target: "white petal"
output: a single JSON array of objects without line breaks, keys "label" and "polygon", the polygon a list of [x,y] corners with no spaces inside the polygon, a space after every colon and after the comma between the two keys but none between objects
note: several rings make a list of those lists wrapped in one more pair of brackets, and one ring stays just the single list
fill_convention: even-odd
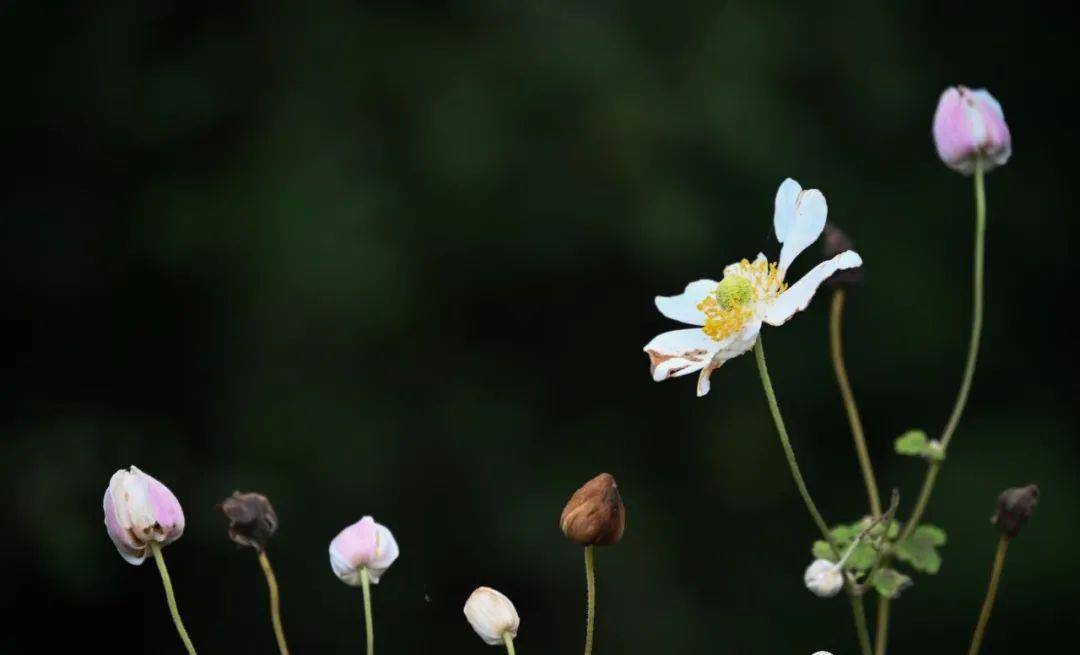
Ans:
[{"label": "white petal", "polygon": [[788,178],[782,182],[777,192],[774,203],[774,229],[778,242],[784,243],[788,233],[795,220],[795,208],[799,194],[802,192],[802,188],[794,179]]},{"label": "white petal", "polygon": [[644,348],[650,359],[650,367],[654,380],[658,382],[698,371],[707,364],[714,354],[721,346],[721,342],[715,341],[700,329],[690,328],[662,333],[649,342]]},{"label": "white petal", "polygon": [[710,391],[711,387],[709,378],[714,371],[731,359],[743,354],[752,348],[760,331],[761,321],[755,320],[745,326],[742,330],[718,343],[719,347],[707,364],[700,371],[697,384],[697,396],[702,397]]},{"label": "white petal", "polygon": [[777,326],[781,325],[791,318],[795,313],[806,308],[821,283],[838,270],[843,270],[857,267],[862,265],[862,258],[854,251],[845,251],[826,261],[819,264],[812,269],[786,291],[779,296],[768,309],[765,316],[765,322],[771,325]]},{"label": "white petal", "polygon": [[718,282],[707,279],[701,279],[688,284],[682,294],[671,296],[657,296],[654,301],[658,309],[665,317],[691,325],[704,326],[706,319],[704,313],[697,309],[697,305],[706,297],[716,289]]},{"label": "white petal", "polygon": [[368,566],[371,583],[377,584],[381,576],[399,556],[399,547],[390,530],[381,524],[376,524],[377,544],[377,551],[374,559]]},{"label": "white petal", "polygon": [[824,196],[818,189],[810,189],[800,193],[796,200],[793,212],[794,218],[790,227],[782,240],[783,244],[780,255],[778,265],[782,271],[786,271],[797,255],[818,239],[824,228],[827,216],[827,204]]}]

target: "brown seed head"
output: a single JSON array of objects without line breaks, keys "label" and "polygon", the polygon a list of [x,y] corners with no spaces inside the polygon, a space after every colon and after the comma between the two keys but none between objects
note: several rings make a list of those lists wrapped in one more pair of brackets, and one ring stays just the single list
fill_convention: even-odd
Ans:
[{"label": "brown seed head", "polygon": [[997,501],[997,506],[991,521],[999,531],[1011,538],[1016,536],[1027,522],[1037,504],[1040,492],[1036,484],[1030,484],[1026,486],[1010,488],[1001,493]]},{"label": "brown seed head", "polygon": [[250,546],[260,552],[264,550],[270,537],[276,532],[278,521],[276,513],[266,496],[253,492],[242,493],[236,490],[230,497],[225,499],[219,506],[230,522],[228,534],[230,539],[242,546]]},{"label": "brown seed head", "polygon": [[625,510],[614,477],[607,473],[601,473],[576,491],[565,506],[560,519],[560,527],[568,538],[580,544],[606,546],[615,543],[621,539],[625,526]]}]

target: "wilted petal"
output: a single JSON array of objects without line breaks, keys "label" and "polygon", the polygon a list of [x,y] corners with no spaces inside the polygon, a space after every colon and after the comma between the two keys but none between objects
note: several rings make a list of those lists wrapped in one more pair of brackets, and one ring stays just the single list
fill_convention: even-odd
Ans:
[{"label": "wilted petal", "polygon": [[713,355],[720,347],[720,342],[714,341],[700,329],[688,328],[661,333],[643,348],[650,358],[650,366],[653,378],[657,382],[695,372],[705,366]]},{"label": "wilted petal", "polygon": [[716,289],[718,283],[713,280],[701,279],[688,284],[683,293],[673,296],[659,296],[655,297],[655,303],[659,311],[667,318],[692,325],[703,326],[706,321],[705,314],[696,306],[706,297]]},{"label": "wilted petal", "polygon": [[765,316],[765,322],[775,326],[781,325],[791,318],[795,313],[806,308],[820,284],[838,270],[843,270],[857,267],[862,265],[862,258],[855,251],[846,251],[816,266],[776,299],[769,308]]}]

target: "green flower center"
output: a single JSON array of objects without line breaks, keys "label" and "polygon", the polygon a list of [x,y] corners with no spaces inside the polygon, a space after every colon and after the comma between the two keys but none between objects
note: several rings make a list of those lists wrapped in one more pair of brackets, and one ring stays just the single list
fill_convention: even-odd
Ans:
[{"label": "green flower center", "polygon": [[750,281],[741,276],[729,275],[724,277],[718,285],[715,293],[718,304],[725,310],[729,310],[743,306],[752,301],[755,295],[753,286]]}]

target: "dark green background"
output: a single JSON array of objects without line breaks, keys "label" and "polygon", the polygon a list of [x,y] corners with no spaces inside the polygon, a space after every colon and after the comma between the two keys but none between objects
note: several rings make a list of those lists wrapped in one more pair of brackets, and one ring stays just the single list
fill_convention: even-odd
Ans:
[{"label": "dark green background", "polygon": [[[987,85],[1003,104],[1016,141],[1013,161],[988,177],[990,216],[985,346],[971,402],[926,518],[950,533],[941,574],[921,578],[894,607],[894,653],[962,653],[972,633],[996,539],[987,519],[1003,487],[1038,481],[1044,499],[1030,527],[1014,544],[984,653],[1016,653],[1072,626],[1080,596],[1074,555],[1080,502],[1074,380],[1073,193],[1068,180],[1078,149],[1066,139],[1078,102],[1062,60],[1075,50],[1071,21],[1027,3],[671,3],[462,2],[454,3],[21,2],[0,10],[1,131],[9,172],[2,177],[3,315],[8,334],[0,430],[4,544],[1,598],[7,619],[0,650],[111,646],[129,652],[180,653],[154,567],[131,568],[118,557],[101,524],[101,495],[113,470],[135,463],[168,484],[186,507],[188,530],[167,552],[183,612],[200,652],[274,653],[264,584],[253,554],[231,545],[214,504],[234,489],[260,489],[276,503],[282,526],[271,550],[283,590],[285,624],[296,654],[362,652],[361,593],[333,578],[325,549],[338,530],[369,512],[395,532],[403,555],[374,591],[379,653],[488,653],[460,614],[467,593],[484,583],[508,593],[523,616],[517,649],[524,655],[579,651],[584,623],[581,552],[556,527],[562,505],[577,486],[601,470],[616,475],[629,512],[625,541],[600,553],[598,654],[856,652],[847,602],[813,598],[800,581],[815,534],[786,469],[750,356],[731,362],[713,377],[713,394],[699,401],[690,380],[653,384],[640,346],[671,323],[654,311],[652,297],[778,245],[771,233],[772,195],[786,175],[826,192],[833,220],[850,232],[866,261],[866,285],[848,299],[848,359],[883,487],[898,486],[909,509],[925,467],[891,454],[891,440],[909,427],[941,430],[960,378],[970,313],[972,184],[937,161],[928,131],[937,96],[947,84]],[[765,333],[776,388],[810,486],[830,522],[854,520],[867,507],[826,351],[826,295],[793,322]],[[797,275],[821,257],[815,246],[795,264]]]}]

